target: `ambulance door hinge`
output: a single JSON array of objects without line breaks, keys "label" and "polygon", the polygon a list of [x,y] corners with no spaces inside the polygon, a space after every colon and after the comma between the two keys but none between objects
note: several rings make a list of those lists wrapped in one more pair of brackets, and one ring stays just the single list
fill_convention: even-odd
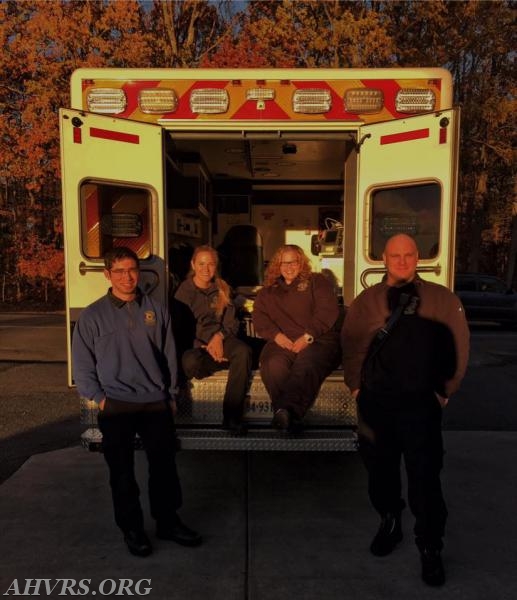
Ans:
[{"label": "ambulance door hinge", "polygon": [[371,137],[371,133],[367,133],[357,142],[355,144],[355,149],[357,153],[360,153],[361,146],[362,146],[366,139],[372,138]]}]

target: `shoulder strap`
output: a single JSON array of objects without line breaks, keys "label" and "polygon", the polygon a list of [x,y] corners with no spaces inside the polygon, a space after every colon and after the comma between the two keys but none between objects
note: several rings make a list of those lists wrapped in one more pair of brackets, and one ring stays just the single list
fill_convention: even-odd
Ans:
[{"label": "shoulder strap", "polygon": [[380,329],[376,335],[376,340],[383,341],[389,334],[391,330],[396,323],[399,319],[403,312],[405,308],[409,303],[410,295],[406,293],[402,293],[400,296],[398,305],[393,311],[390,316],[384,327]]},{"label": "shoulder strap", "polygon": [[401,293],[397,307],[394,309],[385,325],[377,333],[371,345],[369,354],[367,358],[368,362],[377,354],[387,338],[389,334],[402,315],[405,309],[413,298],[412,296],[406,293]]}]

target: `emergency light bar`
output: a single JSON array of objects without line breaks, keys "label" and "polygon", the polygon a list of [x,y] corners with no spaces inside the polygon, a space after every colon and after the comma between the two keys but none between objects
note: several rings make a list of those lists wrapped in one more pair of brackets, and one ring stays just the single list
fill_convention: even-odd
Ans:
[{"label": "emergency light bar", "polygon": [[143,113],[150,114],[156,113],[159,114],[173,112],[177,109],[178,103],[178,99],[174,90],[170,89],[164,89],[154,88],[152,89],[144,89],[139,92],[138,97],[138,101],[140,108]]},{"label": "emergency light bar", "polygon": [[[343,109],[347,114],[370,114],[381,113],[386,107],[383,89],[365,87],[346,89],[343,98]],[[124,89],[103,87],[89,89],[86,94],[87,109],[91,112],[109,114],[118,114],[126,112],[129,102]],[[138,91],[138,106],[142,113],[162,115],[175,112],[178,108],[180,100],[174,89],[152,87]],[[295,113],[310,114],[324,114],[330,112],[332,105],[331,89],[321,88],[296,89],[292,96],[292,109]],[[395,96],[395,110],[399,113],[421,113],[436,110],[436,94],[431,88],[400,88]],[[230,101],[228,89],[212,88],[193,89],[190,95],[190,110],[196,114],[219,114],[228,112]],[[276,90],[271,87],[255,87],[246,90],[246,99],[261,103],[261,110],[265,109],[265,101],[276,100]]]},{"label": "emergency light bar", "polygon": [[395,103],[396,112],[404,113],[415,113],[420,112],[433,111],[435,107],[435,93],[430,89],[405,88],[398,91],[396,96]]},{"label": "emergency light bar", "polygon": [[95,88],[88,91],[87,98],[87,105],[90,112],[113,114],[121,113],[125,110],[127,102],[125,93],[122,89],[112,88]]},{"label": "emergency light bar", "polygon": [[360,113],[376,113],[381,111],[384,105],[384,95],[382,91],[378,89],[358,88],[350,89],[345,92],[344,103],[345,110],[349,113],[359,114]]},{"label": "emergency light bar", "polygon": [[227,112],[229,105],[229,96],[227,90],[214,88],[206,88],[204,89],[197,89],[193,90],[190,96],[190,108],[193,113],[204,114],[215,114]]},{"label": "emergency light bar", "polygon": [[294,112],[308,114],[319,114],[329,112],[332,104],[330,91],[326,89],[297,89],[293,95],[293,108]]}]

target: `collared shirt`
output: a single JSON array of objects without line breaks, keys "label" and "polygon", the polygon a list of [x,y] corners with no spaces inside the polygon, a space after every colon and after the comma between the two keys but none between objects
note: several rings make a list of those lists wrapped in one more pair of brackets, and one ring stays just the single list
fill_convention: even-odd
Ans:
[{"label": "collared shirt", "polygon": [[167,308],[139,290],[134,300],[125,301],[114,296],[111,291],[85,309],[81,314],[74,329],[72,348],[72,360],[74,379],[80,395],[98,402],[105,397],[130,402],[153,402],[170,399],[174,395],[177,381],[177,369],[176,350]]}]

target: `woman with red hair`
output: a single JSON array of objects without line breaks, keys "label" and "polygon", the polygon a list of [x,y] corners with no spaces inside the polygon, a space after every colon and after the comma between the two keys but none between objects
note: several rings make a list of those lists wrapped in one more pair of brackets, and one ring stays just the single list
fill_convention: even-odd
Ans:
[{"label": "woman with red hair", "polygon": [[267,341],[260,355],[260,369],[263,382],[271,398],[274,413],[272,426],[277,429],[295,432],[300,430],[304,416],[315,400],[322,382],[338,366],[340,359],[339,334],[337,324],[339,313],[338,301],[332,283],[321,273],[312,273],[309,260],[299,246],[289,244],[279,248],[272,258],[267,269],[265,285],[258,293],[253,307],[253,321],[256,333]]}]

